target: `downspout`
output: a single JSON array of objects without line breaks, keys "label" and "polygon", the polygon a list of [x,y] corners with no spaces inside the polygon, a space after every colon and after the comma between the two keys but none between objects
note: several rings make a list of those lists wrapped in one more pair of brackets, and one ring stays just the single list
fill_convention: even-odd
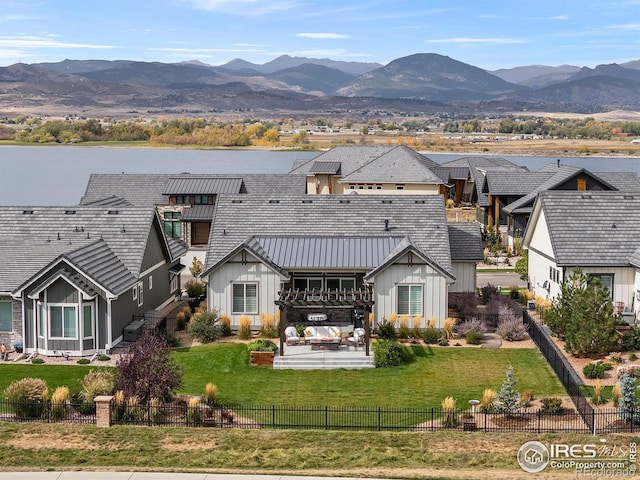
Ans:
[{"label": "downspout", "polygon": [[106,320],[105,324],[106,328],[107,340],[105,344],[105,349],[109,354],[112,347],[112,330],[111,325],[112,311],[111,298],[107,298],[107,303]]},{"label": "downspout", "polygon": [[84,314],[83,305],[83,295],[79,288],[77,289],[78,295],[78,314],[76,318],[77,326],[77,332],[81,332],[79,336],[79,348],[80,356],[83,356],[84,350],[84,323],[83,318]]}]

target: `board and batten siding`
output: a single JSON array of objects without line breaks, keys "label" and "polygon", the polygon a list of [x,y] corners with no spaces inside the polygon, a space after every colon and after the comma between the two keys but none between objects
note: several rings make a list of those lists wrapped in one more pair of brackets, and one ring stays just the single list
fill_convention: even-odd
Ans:
[{"label": "board and batten siding", "polygon": [[470,292],[476,292],[476,262],[452,262],[452,266],[453,274],[456,279],[455,283],[450,285],[449,288],[449,293]]},{"label": "board and batten siding", "polygon": [[[623,302],[626,309],[631,309],[634,302],[636,273],[636,269],[632,267],[581,267],[582,271],[587,275],[598,274],[604,274],[613,275],[613,295],[612,297],[614,302]],[[567,269],[567,277],[571,276],[573,269]]]},{"label": "board and batten siding", "polygon": [[635,268],[634,279],[634,289],[636,297],[635,298],[634,307],[635,317],[636,319],[640,318],[640,268]]},{"label": "board and batten siding", "polygon": [[[557,296],[560,292],[560,284],[563,280],[562,273],[563,270],[557,266],[554,259],[555,257],[545,216],[543,211],[541,211],[534,228],[529,245],[528,276],[529,276],[530,286],[536,297],[540,297],[549,299]],[[553,282],[549,277],[550,267],[560,270],[560,274],[559,283]],[[545,289],[543,285],[545,281],[549,281],[549,290]]]},{"label": "board and batten siding", "polygon": [[239,326],[239,319],[242,314],[232,314],[232,284],[238,282],[257,282],[258,308],[257,314],[246,314],[251,320],[252,329],[256,330],[260,328],[260,314],[275,314],[279,310],[275,304],[278,293],[281,288],[281,277],[247,252],[245,262],[241,261],[243,255],[239,254],[210,274],[208,278],[208,289],[207,296],[208,308],[229,316],[231,320],[231,328],[236,331]]},{"label": "board and batten siding", "polygon": [[447,315],[447,286],[446,277],[427,264],[419,264],[407,265],[407,256],[376,274],[374,283],[375,303],[373,308],[376,323],[380,323],[392,313],[397,313],[397,285],[423,285],[423,311],[421,328],[425,328],[432,317],[436,319],[436,326],[441,328]]}]

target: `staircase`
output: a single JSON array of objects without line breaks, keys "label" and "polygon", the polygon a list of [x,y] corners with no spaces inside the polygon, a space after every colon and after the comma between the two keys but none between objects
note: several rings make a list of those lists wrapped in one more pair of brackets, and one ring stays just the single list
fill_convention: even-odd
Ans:
[{"label": "staircase", "polygon": [[276,355],[274,359],[273,369],[280,369],[317,370],[342,369],[355,369],[374,368],[373,355],[365,356],[364,350],[339,352],[330,351],[322,352],[289,353],[297,347],[288,347],[284,356]]}]

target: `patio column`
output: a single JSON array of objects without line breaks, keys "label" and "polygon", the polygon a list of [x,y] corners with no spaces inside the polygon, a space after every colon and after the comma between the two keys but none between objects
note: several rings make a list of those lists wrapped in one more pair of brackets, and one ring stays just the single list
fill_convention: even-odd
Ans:
[{"label": "patio column", "polygon": [[365,331],[365,355],[370,357],[370,335],[371,331],[369,317],[370,317],[371,305],[366,304],[364,308],[364,313],[365,317],[363,322]]},{"label": "patio column", "polygon": [[284,355],[285,335],[285,330],[287,327],[287,307],[282,304],[279,305],[280,313],[279,331],[280,343],[280,350],[279,355],[282,356]]}]

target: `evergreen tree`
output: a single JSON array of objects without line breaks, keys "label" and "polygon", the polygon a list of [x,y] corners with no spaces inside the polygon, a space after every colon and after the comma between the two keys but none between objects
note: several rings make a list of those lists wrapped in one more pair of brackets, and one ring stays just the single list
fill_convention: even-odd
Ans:
[{"label": "evergreen tree", "polygon": [[621,394],[618,405],[618,411],[619,415],[624,421],[636,423],[640,423],[640,409],[635,396],[637,387],[635,380],[631,375],[624,373],[619,380]]},{"label": "evergreen tree", "polygon": [[510,366],[507,370],[506,375],[506,379],[503,383],[501,388],[497,395],[497,399],[494,410],[509,417],[513,415],[520,405],[519,401],[520,397],[520,393],[516,389],[517,382],[514,376],[513,368]]}]

